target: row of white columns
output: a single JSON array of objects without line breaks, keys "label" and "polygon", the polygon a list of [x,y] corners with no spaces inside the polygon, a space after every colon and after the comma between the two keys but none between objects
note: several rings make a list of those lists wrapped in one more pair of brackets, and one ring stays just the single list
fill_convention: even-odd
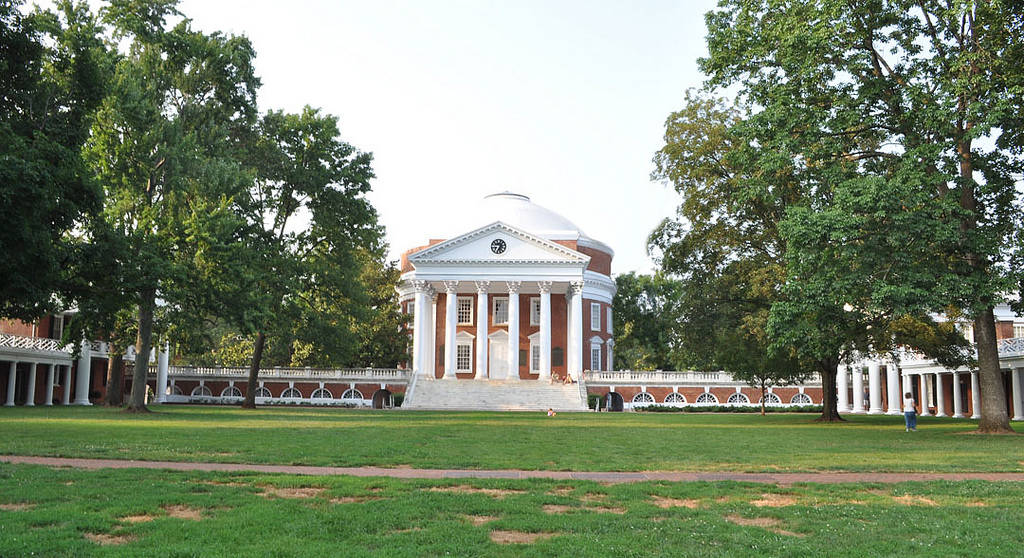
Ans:
[{"label": "row of white columns", "polygon": [[[900,390],[899,377],[896,366],[890,365],[887,369],[888,414],[900,414],[902,410],[902,393],[912,392],[913,376],[918,376],[920,398],[922,402],[920,416],[932,416],[929,405],[933,389],[935,393],[935,417],[948,417],[945,401],[944,384],[942,380],[943,372],[913,373],[903,372],[903,390]],[[838,408],[840,412],[864,413],[865,405],[863,383],[863,375],[861,371],[841,368],[837,374]],[[868,366],[868,414],[882,414],[880,375],[880,363],[870,362]],[[1011,372],[1011,393],[1013,420],[1018,421],[1024,420],[1024,388],[1021,384],[1021,368],[1014,368]],[[963,397],[959,371],[947,372],[952,375],[953,397],[953,418],[964,418]],[[980,394],[978,372],[971,372],[972,419],[980,418]],[[852,371],[852,380],[853,402],[848,401],[847,378]]]},{"label": "row of white columns", "polygon": [[[83,341],[77,367],[74,405],[91,405],[89,398],[89,391],[91,376],[91,350],[88,343]],[[25,406],[34,406],[38,361],[10,361],[6,397],[4,406],[14,406],[18,363],[29,363]],[[59,366],[63,369],[63,380],[62,405],[72,405],[70,388],[71,364],[63,364],[49,363],[45,385],[44,405],[52,406],[53,394]],[[165,344],[158,356],[157,402],[165,402],[168,377],[169,345]]]},{"label": "row of white columns", "polygon": [[[413,370],[430,377],[435,376],[435,323],[437,293],[428,281],[413,281],[415,292],[413,318]],[[568,371],[576,376],[583,367],[582,312],[583,281],[570,283],[566,294],[568,302],[567,315],[567,337]],[[476,358],[475,379],[488,379],[489,321],[490,312],[488,295],[491,291],[491,281],[474,281],[477,295],[475,350]],[[538,281],[540,305],[539,342],[540,357],[539,368],[539,379],[551,379],[552,322],[551,299],[552,281]],[[443,281],[446,299],[444,378],[455,379],[457,352],[457,305],[459,281]],[[508,342],[507,346],[508,380],[517,380],[519,367],[519,332],[520,312],[519,295],[522,285],[522,281],[506,281],[508,299]]]}]

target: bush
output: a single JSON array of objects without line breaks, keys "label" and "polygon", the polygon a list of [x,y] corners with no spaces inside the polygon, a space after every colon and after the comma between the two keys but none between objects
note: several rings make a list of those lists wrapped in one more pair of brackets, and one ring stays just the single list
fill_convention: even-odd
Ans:
[{"label": "bush", "polygon": [[597,410],[598,409],[603,409],[605,406],[605,399],[603,396],[594,394],[588,394],[588,408]]},{"label": "bush", "polygon": [[401,407],[404,400],[404,394],[400,393],[392,394],[393,407]]},{"label": "bush", "polygon": [[[718,405],[684,406],[648,405],[649,406],[633,408],[638,412],[683,412],[694,413],[707,412],[730,413],[761,413],[761,407],[752,405]],[[821,413],[823,409],[821,405],[795,405],[793,406],[766,406],[764,410],[768,413]]]}]

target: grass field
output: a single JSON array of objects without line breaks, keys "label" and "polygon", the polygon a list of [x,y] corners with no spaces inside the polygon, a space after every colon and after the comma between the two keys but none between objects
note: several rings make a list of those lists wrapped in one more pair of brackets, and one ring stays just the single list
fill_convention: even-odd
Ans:
[{"label": "grass field", "polygon": [[813,415],[776,415],[598,413],[564,413],[550,419],[543,413],[447,413],[295,408],[270,408],[253,411],[222,407],[162,406],[149,415],[131,415],[103,407],[0,408],[0,454],[129,459],[349,466],[371,465],[446,468],[602,471],[792,471],[959,472],[1024,471],[1024,436],[982,436],[967,434],[976,427],[973,421],[923,418],[918,433],[904,433],[901,416],[854,416],[844,424],[824,425],[812,422]]},{"label": "grass field", "polygon": [[594,482],[526,481],[407,481],[392,479],[115,470],[83,471],[0,464],[0,556],[445,556],[850,556],[1020,556],[1022,540],[1020,525],[1024,488],[1021,483],[939,482],[886,485],[798,485],[784,488],[740,483],[642,483],[605,486]]}]

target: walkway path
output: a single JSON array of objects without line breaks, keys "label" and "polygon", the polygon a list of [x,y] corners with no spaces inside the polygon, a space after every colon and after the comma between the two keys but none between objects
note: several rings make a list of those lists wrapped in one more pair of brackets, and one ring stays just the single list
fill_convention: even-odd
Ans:
[{"label": "walkway path", "polygon": [[40,457],[0,455],[0,462],[86,469],[123,468],[164,469],[184,471],[197,471],[250,472],[307,475],[347,475],[361,477],[386,477],[406,479],[465,479],[469,478],[583,480],[618,483],[649,481],[693,482],[698,481],[738,481],[785,485],[804,482],[819,483],[891,483],[917,481],[949,480],[953,481],[974,480],[1024,482],[1024,473],[886,473],[820,472],[816,473],[668,472],[579,472],[557,471],[418,469],[408,468],[360,467],[333,467],[154,461]]}]

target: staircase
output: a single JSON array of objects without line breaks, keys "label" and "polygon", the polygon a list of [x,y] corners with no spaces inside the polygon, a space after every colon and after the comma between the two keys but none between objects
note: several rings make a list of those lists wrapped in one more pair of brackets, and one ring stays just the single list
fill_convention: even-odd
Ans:
[{"label": "staircase", "polygon": [[579,384],[553,384],[545,380],[506,381],[434,379],[420,377],[415,380],[415,389],[406,395],[401,409],[424,410],[520,411],[545,411],[550,408],[556,411],[587,411],[585,391]]}]

